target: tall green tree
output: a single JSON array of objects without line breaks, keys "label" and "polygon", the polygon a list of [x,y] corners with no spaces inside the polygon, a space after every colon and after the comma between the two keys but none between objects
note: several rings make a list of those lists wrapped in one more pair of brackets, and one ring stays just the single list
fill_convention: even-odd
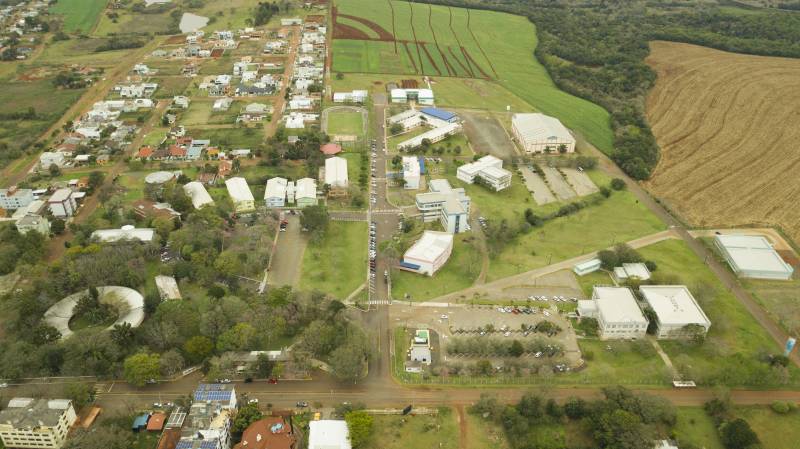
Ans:
[{"label": "tall green tree", "polygon": [[145,385],[148,380],[158,378],[160,373],[160,356],[157,354],[151,354],[144,352],[140,352],[125,359],[123,366],[124,376],[126,381],[131,384],[140,387]]}]

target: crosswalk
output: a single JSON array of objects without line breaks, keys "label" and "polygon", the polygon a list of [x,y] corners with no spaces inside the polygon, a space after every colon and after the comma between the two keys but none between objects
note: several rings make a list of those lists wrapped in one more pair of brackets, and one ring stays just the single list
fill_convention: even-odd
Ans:
[{"label": "crosswalk", "polygon": [[397,209],[372,209],[371,212],[373,214],[397,214],[401,213],[401,210]]},{"label": "crosswalk", "polygon": [[390,305],[392,304],[391,300],[385,299],[381,300],[375,299],[371,299],[368,301],[369,305]]}]

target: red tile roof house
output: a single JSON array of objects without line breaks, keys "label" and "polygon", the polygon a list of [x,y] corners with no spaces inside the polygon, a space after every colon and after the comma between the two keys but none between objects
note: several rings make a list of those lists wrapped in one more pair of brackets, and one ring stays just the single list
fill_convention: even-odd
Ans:
[{"label": "red tile roof house", "polygon": [[326,155],[334,155],[339,153],[342,152],[342,148],[340,145],[332,143],[328,143],[321,146],[320,149],[321,152]]},{"label": "red tile roof house", "polygon": [[137,154],[137,158],[144,159],[150,159],[154,153],[154,149],[152,147],[148,146],[144,146],[139,149],[139,150]]},{"label": "red tile roof house", "polygon": [[255,422],[248,427],[243,433],[241,441],[233,449],[295,449],[296,443],[296,439],[290,428],[281,416],[270,416]]},{"label": "red tile roof house", "polygon": [[169,148],[169,156],[171,160],[185,160],[187,155],[187,149],[177,145],[171,145]]}]

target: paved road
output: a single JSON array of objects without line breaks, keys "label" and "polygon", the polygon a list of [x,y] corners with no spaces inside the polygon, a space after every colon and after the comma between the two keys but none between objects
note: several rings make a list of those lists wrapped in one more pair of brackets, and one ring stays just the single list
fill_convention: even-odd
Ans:
[{"label": "paved road", "polygon": [[307,239],[301,232],[301,227],[298,215],[294,215],[286,214],[285,218],[288,222],[287,231],[278,233],[277,246],[271,263],[268,284],[276,286],[290,285],[295,287],[300,277],[301,266],[304,252],[307,244]]}]

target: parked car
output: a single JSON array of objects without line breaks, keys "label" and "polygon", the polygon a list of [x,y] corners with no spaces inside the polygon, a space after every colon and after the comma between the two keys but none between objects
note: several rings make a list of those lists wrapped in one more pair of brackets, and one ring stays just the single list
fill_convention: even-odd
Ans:
[{"label": "parked car", "polygon": [[299,408],[304,408],[308,407],[309,403],[304,401],[300,401],[296,403],[296,406]]}]

